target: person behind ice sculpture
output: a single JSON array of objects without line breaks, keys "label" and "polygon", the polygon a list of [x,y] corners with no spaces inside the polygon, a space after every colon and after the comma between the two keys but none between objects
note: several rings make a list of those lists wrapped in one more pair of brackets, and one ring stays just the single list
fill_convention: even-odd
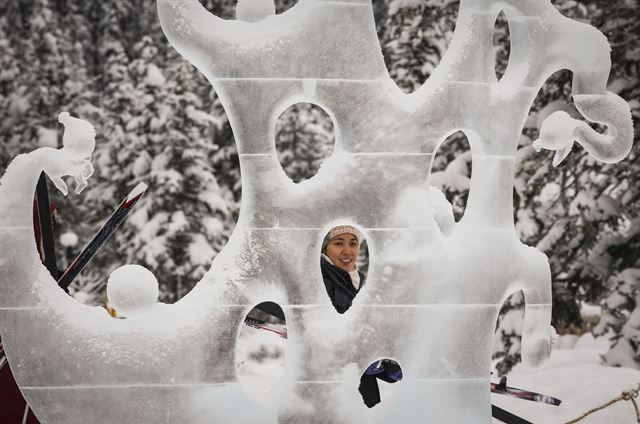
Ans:
[{"label": "person behind ice sculpture", "polygon": [[351,306],[353,300],[365,284],[365,275],[357,269],[356,261],[360,251],[360,245],[363,238],[359,230],[349,225],[343,225],[332,228],[325,237],[322,244],[321,265],[321,270],[325,287],[333,305],[339,314],[344,314]]}]

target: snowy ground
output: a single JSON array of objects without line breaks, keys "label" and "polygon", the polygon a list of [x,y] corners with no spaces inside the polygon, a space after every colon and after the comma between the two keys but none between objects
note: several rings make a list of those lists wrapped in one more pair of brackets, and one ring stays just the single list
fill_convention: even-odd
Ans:
[{"label": "snowy ground", "polygon": [[[602,366],[599,355],[608,349],[608,341],[603,338],[594,340],[590,333],[578,338],[574,336],[561,337],[555,345],[550,360],[538,369],[526,369],[521,365],[516,366],[508,376],[508,385],[549,395],[562,400],[562,404],[558,407],[518,399],[492,393],[492,403],[534,423],[562,423],[578,417],[588,410],[601,405],[619,396],[622,392],[635,388],[640,381],[640,371],[627,368],[617,368]],[[635,413],[631,402],[621,401],[586,418],[583,423],[636,423]]]},{"label": "snowy ground", "polygon": [[[542,367],[535,369],[527,369],[521,365],[516,366],[508,377],[508,385],[549,395],[562,400],[561,406],[553,406],[514,398],[502,395],[492,394],[492,403],[533,423],[563,423],[579,416],[590,409],[603,404],[619,396],[621,392],[633,389],[640,381],[640,371],[627,368],[614,368],[601,365],[600,355],[608,349],[608,341],[603,338],[594,340],[592,336],[588,334],[579,338],[575,336],[563,336],[556,342],[550,359]],[[268,394],[280,381],[284,371],[283,362],[287,341],[272,333],[244,326],[237,344],[237,358],[239,378],[251,396],[258,401],[264,401]],[[621,401],[585,419],[583,423],[635,423],[635,414],[631,402]],[[380,382],[381,395],[384,400],[385,390],[391,385]]]}]

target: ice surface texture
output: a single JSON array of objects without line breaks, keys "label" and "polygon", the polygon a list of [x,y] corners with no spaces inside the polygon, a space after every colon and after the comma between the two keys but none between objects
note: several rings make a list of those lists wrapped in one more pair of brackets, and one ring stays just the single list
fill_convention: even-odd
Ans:
[{"label": "ice surface texture", "polygon": [[[516,146],[532,101],[546,78],[563,67],[574,72],[574,101],[587,120],[607,125],[606,134],[598,134],[587,125],[557,115],[544,127],[536,147],[557,150],[557,163],[568,154],[575,140],[599,160],[614,162],[626,156],[632,144],[631,116],[626,102],[605,89],[610,66],[609,47],[605,37],[592,27],[563,18],[548,1],[462,0],[452,42],[438,69],[418,91],[405,95],[387,75],[376,34],[370,1],[301,1],[282,15],[274,15],[266,1],[243,1],[238,16],[251,22],[222,20],[206,11],[197,0],[158,0],[159,19],[170,42],[213,83],[229,117],[240,154],[243,194],[241,215],[227,247],[215,258],[210,271],[185,298],[173,305],[154,304],[125,320],[114,320],[101,308],[82,306],[59,289],[39,261],[33,241],[31,202],[38,175],[43,168],[62,190],[60,175],[75,174],[81,188],[90,172],[85,148],[41,149],[14,159],[0,185],[0,290],[0,329],[10,364],[23,391],[41,421],[55,423],[357,422],[490,422],[489,374],[492,336],[500,304],[514,291],[523,290],[527,302],[521,353],[526,364],[537,365],[549,354],[551,302],[550,274],[546,256],[518,241],[513,222],[512,189]],[[233,356],[237,333],[248,310],[261,301],[277,301],[285,311],[289,336],[285,376],[279,388],[262,404],[251,401],[237,379]],[[278,163],[274,140],[275,123],[282,110],[299,101],[317,103],[331,115],[336,129],[336,149],[313,179],[297,185],[288,179]],[[318,260],[323,236],[335,224],[354,224],[364,231],[371,255],[368,282],[345,315],[336,314],[324,289]],[[473,156],[473,172],[467,208],[463,220],[454,224],[446,201],[427,187],[432,159],[443,139],[459,129],[468,136]],[[368,410],[357,391],[360,375],[371,362],[388,357],[400,363],[405,379],[393,387],[395,396]],[[508,17],[511,37],[511,60],[500,82],[493,69],[492,41],[495,19],[502,9]],[[88,139],[79,146],[92,147]]]}]

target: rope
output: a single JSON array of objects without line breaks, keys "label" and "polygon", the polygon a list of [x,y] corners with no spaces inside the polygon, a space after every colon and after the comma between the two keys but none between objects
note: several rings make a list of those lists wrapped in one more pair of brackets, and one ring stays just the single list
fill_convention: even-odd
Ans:
[{"label": "rope", "polygon": [[582,420],[588,416],[596,412],[604,409],[619,401],[630,401],[634,408],[636,415],[636,420],[638,424],[640,424],[640,410],[636,401],[636,399],[639,395],[640,391],[640,384],[639,382],[635,389],[628,391],[623,391],[620,396],[602,405],[592,409],[588,411],[582,415],[572,420],[567,422],[566,424],[573,424],[578,422]]}]

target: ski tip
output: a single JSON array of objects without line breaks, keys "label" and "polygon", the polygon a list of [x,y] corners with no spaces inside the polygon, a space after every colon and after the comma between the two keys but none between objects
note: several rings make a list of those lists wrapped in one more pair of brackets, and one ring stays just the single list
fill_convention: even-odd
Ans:
[{"label": "ski tip", "polygon": [[135,199],[135,198],[140,196],[145,192],[148,187],[147,183],[141,182],[140,181],[128,195],[126,200],[129,201]]}]

